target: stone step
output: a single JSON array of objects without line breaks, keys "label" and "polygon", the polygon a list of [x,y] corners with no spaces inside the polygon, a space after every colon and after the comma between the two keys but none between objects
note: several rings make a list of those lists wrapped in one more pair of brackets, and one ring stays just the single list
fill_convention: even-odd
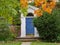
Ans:
[{"label": "stone step", "polygon": [[39,37],[18,37],[15,39],[25,42],[29,42],[39,40]]}]

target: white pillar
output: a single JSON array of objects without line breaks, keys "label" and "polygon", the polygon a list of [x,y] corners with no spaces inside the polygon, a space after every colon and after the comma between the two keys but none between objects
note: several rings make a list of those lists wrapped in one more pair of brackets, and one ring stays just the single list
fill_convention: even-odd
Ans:
[{"label": "white pillar", "polygon": [[23,15],[22,13],[21,16],[21,37],[26,37],[26,21],[25,23],[26,20],[24,16]]},{"label": "white pillar", "polygon": [[35,29],[34,37],[39,37],[38,31],[37,30],[35,26],[34,30]]}]

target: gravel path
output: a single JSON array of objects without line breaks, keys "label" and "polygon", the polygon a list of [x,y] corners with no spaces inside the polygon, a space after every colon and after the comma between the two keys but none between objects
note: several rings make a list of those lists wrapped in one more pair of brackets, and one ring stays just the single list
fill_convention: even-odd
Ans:
[{"label": "gravel path", "polygon": [[30,45],[32,43],[30,42],[22,42],[22,44],[20,45]]}]

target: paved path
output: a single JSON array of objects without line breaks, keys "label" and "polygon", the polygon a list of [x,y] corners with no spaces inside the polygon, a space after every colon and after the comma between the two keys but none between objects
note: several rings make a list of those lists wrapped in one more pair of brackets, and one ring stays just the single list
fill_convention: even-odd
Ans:
[{"label": "paved path", "polygon": [[20,45],[30,45],[32,43],[30,42],[22,42],[22,44]]}]

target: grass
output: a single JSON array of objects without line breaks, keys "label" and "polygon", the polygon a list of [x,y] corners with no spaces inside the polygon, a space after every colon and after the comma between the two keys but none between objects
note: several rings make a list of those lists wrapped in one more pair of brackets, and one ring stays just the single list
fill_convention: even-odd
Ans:
[{"label": "grass", "polygon": [[59,43],[55,43],[43,42],[32,42],[32,44],[30,45],[60,45]]},{"label": "grass", "polygon": [[6,42],[0,42],[0,45],[21,45],[21,42],[17,41],[10,41]]}]

